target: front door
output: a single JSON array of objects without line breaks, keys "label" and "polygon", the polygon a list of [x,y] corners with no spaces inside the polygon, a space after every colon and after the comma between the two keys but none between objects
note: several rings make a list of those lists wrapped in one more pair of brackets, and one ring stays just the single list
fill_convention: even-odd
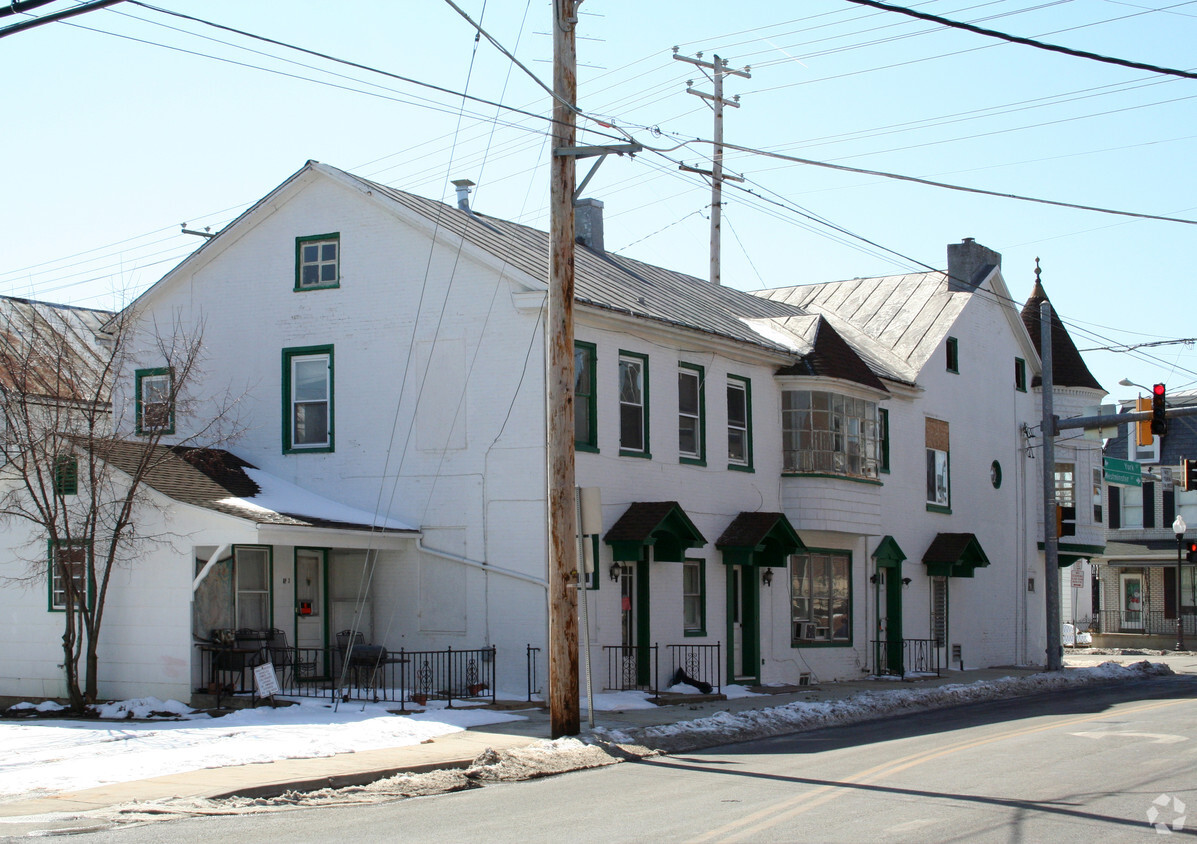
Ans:
[{"label": "front door", "polygon": [[295,553],[295,639],[297,648],[323,649],[328,642],[326,592],[326,551],[319,549],[297,549]]},{"label": "front door", "polygon": [[1143,587],[1141,574],[1132,574],[1122,573],[1120,577],[1120,605],[1121,625],[1122,629],[1131,630],[1144,630],[1143,605]]},{"label": "front door", "polygon": [[735,565],[728,567],[728,616],[729,638],[732,644],[729,654],[729,682],[760,682],[760,630],[759,617],[760,595],[760,569],[756,567]]},{"label": "front door", "polygon": [[624,563],[621,568],[620,583],[620,627],[621,631],[623,687],[649,687],[652,683],[652,668],[650,651],[648,645],[650,633],[649,626],[648,562],[641,560],[633,563]]},{"label": "front door", "polygon": [[743,566],[732,566],[729,573],[728,595],[729,622],[731,629],[730,639],[732,643],[731,654],[731,678],[733,682],[744,675],[743,632],[742,603],[741,599]]}]

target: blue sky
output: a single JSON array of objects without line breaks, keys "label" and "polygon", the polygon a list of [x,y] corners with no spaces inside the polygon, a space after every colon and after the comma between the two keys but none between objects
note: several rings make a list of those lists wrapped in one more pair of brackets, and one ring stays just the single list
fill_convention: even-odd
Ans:
[{"label": "blue sky", "polygon": [[[216,230],[312,158],[426,196],[452,200],[451,178],[478,182],[471,204],[481,212],[547,227],[549,145],[545,120],[463,100],[126,3],[0,39],[9,158],[2,176],[0,293],[101,307],[127,303],[200,243],[179,232],[180,223]],[[1044,52],[834,0],[656,3],[585,0],[579,30],[579,108],[660,150],[712,134],[710,110],[684,87],[711,88],[695,67],[672,59],[672,46],[751,66],[751,79],[727,78],[724,94],[741,96],[742,108],[726,110],[726,139],[748,147],[1001,192],[1197,220],[1197,82]],[[1004,274],[1016,300],[1029,296],[1039,256],[1047,291],[1082,350],[1197,336],[1188,320],[1195,227],[979,196],[729,152],[726,164],[755,195],[725,188],[723,283],[747,289],[943,268],[946,245],[969,236],[1002,253]],[[442,1],[161,0],[162,7],[545,116],[549,97]],[[1197,0],[935,0],[911,4],[933,14],[1096,53],[1186,70],[1197,38]],[[607,249],[702,276],[707,274],[709,190],[699,176],[678,172],[677,161],[706,166],[710,145],[693,144],[665,153],[607,160],[585,193],[605,201]],[[460,6],[545,82],[551,79],[550,5],[539,0],[463,0]],[[1086,351],[1090,368],[1116,399],[1133,396],[1119,378],[1176,389],[1197,386],[1197,355],[1189,345],[1161,345],[1130,352]]]}]

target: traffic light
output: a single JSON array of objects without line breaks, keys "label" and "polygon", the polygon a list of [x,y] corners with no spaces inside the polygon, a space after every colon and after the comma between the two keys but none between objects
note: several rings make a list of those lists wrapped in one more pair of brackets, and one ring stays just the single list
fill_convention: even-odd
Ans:
[{"label": "traffic light", "polygon": [[1165,412],[1165,385],[1161,383],[1156,383],[1152,389],[1152,405],[1151,434],[1161,436],[1166,433],[1167,427]]},{"label": "traffic light", "polygon": [[1192,491],[1197,490],[1197,460],[1189,459],[1182,459],[1183,469],[1183,489],[1186,491]]},{"label": "traffic light", "polygon": [[1184,544],[1187,551],[1186,558],[1189,563],[1197,563],[1197,541],[1189,541]]},{"label": "traffic light", "polygon": [[1072,536],[1076,536],[1076,508],[1072,506],[1068,506],[1056,505],[1056,523],[1057,529],[1056,533],[1057,537]]},{"label": "traffic light", "polygon": [[[1138,446],[1143,447],[1147,447],[1153,445],[1152,427],[1152,423],[1151,419],[1143,419],[1135,423],[1137,437],[1136,441]],[[1145,412],[1152,410],[1151,399],[1141,396],[1136,398],[1136,412]]]}]

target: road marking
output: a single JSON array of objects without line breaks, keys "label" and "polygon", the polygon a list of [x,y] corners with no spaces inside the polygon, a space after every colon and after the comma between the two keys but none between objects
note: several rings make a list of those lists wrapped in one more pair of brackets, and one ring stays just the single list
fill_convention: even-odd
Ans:
[{"label": "road marking", "polygon": [[[1076,717],[1044,725],[1014,729],[982,739],[966,739],[947,746],[913,753],[905,757],[874,766],[842,780],[842,784],[827,784],[795,796],[709,831],[694,841],[706,841],[725,836],[724,840],[733,841],[771,828],[798,815],[820,806],[854,790],[849,786],[870,784],[915,766],[953,754],[989,744],[1064,727],[1107,719],[1111,716],[1108,712]],[[1131,714],[1193,702],[1190,698],[1142,705],[1134,708],[1118,710],[1120,714]]]},{"label": "road marking", "polygon": [[1152,739],[1147,743],[1158,744],[1169,744],[1187,741],[1189,737],[1173,734],[1166,734],[1130,731],[1087,731],[1070,733],[1070,735],[1095,739],[1100,739],[1114,736]]}]

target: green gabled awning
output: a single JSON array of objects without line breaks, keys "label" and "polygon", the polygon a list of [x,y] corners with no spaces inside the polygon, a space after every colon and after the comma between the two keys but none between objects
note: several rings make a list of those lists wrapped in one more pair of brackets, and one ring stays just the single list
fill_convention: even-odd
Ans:
[{"label": "green gabled awning", "polygon": [[604,540],[612,549],[613,560],[618,562],[639,561],[646,546],[653,549],[653,558],[658,561],[683,562],[687,550],[704,546],[707,542],[676,501],[661,502],[633,502],[607,533]]},{"label": "green gabled awning", "polygon": [[923,560],[927,567],[927,573],[931,576],[964,577],[973,577],[975,568],[989,566],[989,560],[973,533],[939,533],[924,554]]},{"label": "green gabled awning", "polygon": [[907,557],[891,535],[886,535],[880,542],[872,555],[878,568],[900,568],[901,564]]},{"label": "green gabled awning", "polygon": [[807,549],[784,514],[773,512],[741,512],[728,526],[717,541],[716,546],[722,550],[724,565],[739,565],[765,567],[786,567],[787,556]]}]

